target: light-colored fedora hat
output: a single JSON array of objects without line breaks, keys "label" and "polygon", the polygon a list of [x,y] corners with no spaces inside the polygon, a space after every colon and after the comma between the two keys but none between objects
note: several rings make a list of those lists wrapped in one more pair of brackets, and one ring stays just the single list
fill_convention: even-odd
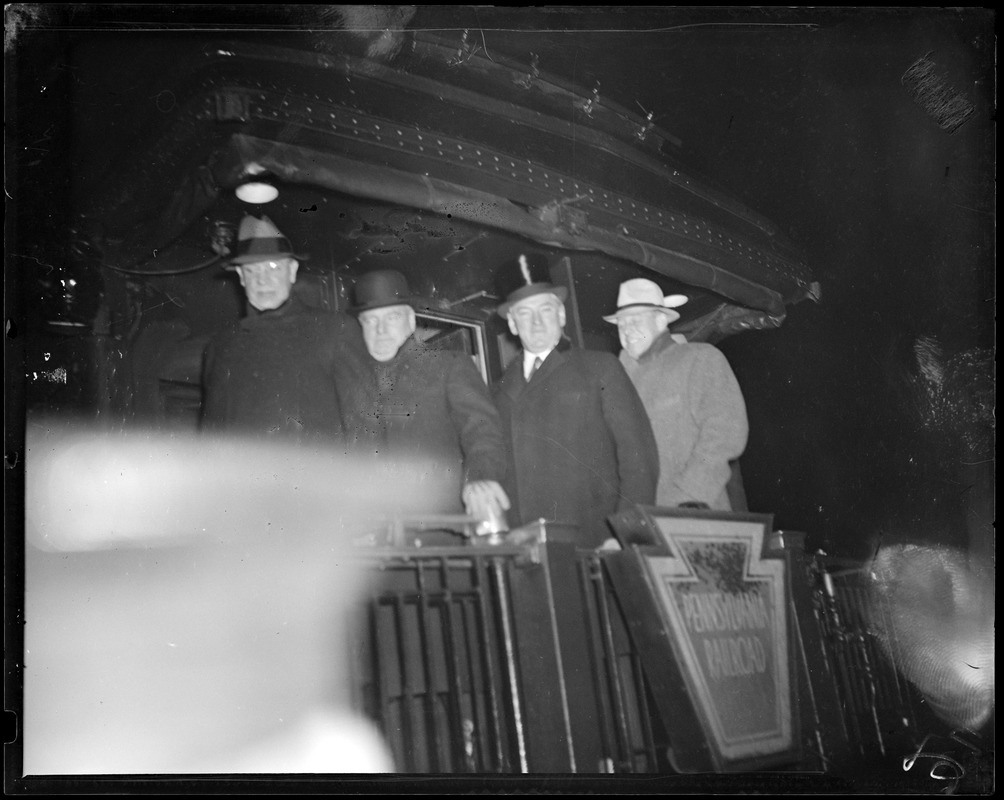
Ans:
[{"label": "light-colored fedora hat", "polygon": [[632,310],[644,308],[651,308],[660,311],[669,317],[670,323],[680,318],[680,314],[674,309],[688,302],[688,298],[684,295],[675,294],[664,296],[660,287],[653,281],[642,278],[628,280],[622,283],[619,288],[616,313],[602,317],[607,322],[616,323],[618,318],[622,313]]}]

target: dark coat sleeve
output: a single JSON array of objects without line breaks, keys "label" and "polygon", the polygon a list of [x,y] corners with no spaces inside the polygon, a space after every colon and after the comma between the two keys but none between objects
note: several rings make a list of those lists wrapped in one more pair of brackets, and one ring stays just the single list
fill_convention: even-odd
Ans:
[{"label": "dark coat sleeve", "polygon": [[618,467],[620,499],[618,511],[636,504],[651,505],[655,503],[659,471],[658,449],[649,419],[641,400],[623,367],[615,357],[609,354],[603,354],[598,370],[601,383],[601,399],[604,418],[614,438]]},{"label": "dark coat sleeve", "polygon": [[455,429],[458,433],[463,454],[464,474],[464,483],[480,480],[504,481],[506,470],[506,454],[500,417],[488,389],[477,370],[467,357],[458,354],[451,365],[447,378],[447,401]]}]

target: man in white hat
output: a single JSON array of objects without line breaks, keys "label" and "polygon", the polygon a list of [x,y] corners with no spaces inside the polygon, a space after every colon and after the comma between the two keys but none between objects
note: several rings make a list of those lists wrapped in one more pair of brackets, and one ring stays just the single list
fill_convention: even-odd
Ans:
[{"label": "man in white hat", "polygon": [[745,449],[748,432],[747,410],[737,381],[723,353],[708,343],[687,343],[683,337],[671,333],[668,326],[681,316],[675,309],[688,301],[684,295],[664,296],[661,288],[649,279],[630,279],[620,285],[616,312],[603,320],[616,324],[622,349],[620,360],[645,405],[654,431],[660,454],[660,474],[656,500],[659,505],[704,504],[715,510],[732,510],[727,488],[732,472],[730,461],[738,458]]},{"label": "man in white hat", "polygon": [[606,517],[635,504],[653,504],[659,466],[655,440],[643,406],[622,367],[610,353],[572,348],[564,337],[566,288],[551,283],[545,259],[521,256],[518,267],[510,270],[517,284],[497,311],[524,346],[496,387],[495,398],[507,433],[510,467],[507,473],[507,490],[514,507],[511,517],[520,525],[540,518],[576,526],[575,544],[586,549],[600,546],[613,536]]},{"label": "man in white hat", "polygon": [[301,257],[295,254],[289,242],[268,217],[245,216],[240,225],[235,250],[226,267],[236,272],[246,295],[248,316],[213,337],[204,354],[202,428],[208,431],[225,431],[260,437],[305,440],[340,441],[342,424],[336,384],[345,380],[341,373],[343,363],[364,353],[358,327],[346,313],[314,311],[292,293]]}]

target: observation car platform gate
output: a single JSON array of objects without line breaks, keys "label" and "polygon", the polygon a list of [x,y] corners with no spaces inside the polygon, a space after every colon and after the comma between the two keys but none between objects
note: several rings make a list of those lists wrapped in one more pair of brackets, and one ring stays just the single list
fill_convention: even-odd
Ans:
[{"label": "observation car platform gate", "polygon": [[[670,751],[674,737],[698,737],[691,712],[669,719],[642,667],[643,659],[616,594],[607,560],[623,554],[576,550],[566,528],[541,521],[495,537],[425,537],[421,531],[436,530],[436,519],[411,525],[399,522],[387,545],[358,547],[358,559],[376,574],[351,646],[354,701],[360,711],[376,722],[391,750],[400,773],[667,773],[675,771]],[[917,725],[913,691],[877,653],[854,615],[859,593],[845,571],[836,581],[817,560],[805,558],[800,535],[772,535],[768,548],[783,549],[791,580],[787,603],[793,630],[798,741],[792,761],[773,768],[822,773],[850,757],[884,751],[889,737],[910,737]]]}]

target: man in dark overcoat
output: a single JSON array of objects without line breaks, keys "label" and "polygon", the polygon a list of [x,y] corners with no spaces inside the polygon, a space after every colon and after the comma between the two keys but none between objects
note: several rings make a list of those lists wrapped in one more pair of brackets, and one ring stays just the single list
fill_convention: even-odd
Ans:
[{"label": "man in dark overcoat", "polygon": [[521,255],[519,267],[520,287],[509,293],[498,311],[521,342],[524,351],[511,362],[493,394],[506,431],[510,461],[506,488],[513,506],[509,520],[521,525],[540,518],[578,526],[576,545],[586,548],[601,546],[613,536],[605,518],[610,514],[636,504],[654,504],[659,467],[658,454],[652,429],[644,408],[623,367],[612,354],[575,348],[564,338],[566,287],[551,284],[543,259],[532,261]]},{"label": "man in dark overcoat", "polygon": [[395,270],[375,270],[360,276],[355,288],[356,305],[349,310],[358,318],[368,356],[356,363],[357,373],[342,398],[346,429],[357,453],[376,453],[379,457],[419,462],[432,471],[429,485],[445,489],[448,504],[442,512],[464,512],[481,520],[502,518],[510,505],[502,486],[506,463],[501,423],[485,382],[466,353],[430,347],[415,338],[417,323],[414,298],[403,275]]},{"label": "man in dark overcoat", "polygon": [[362,339],[352,318],[341,312],[320,312],[307,307],[293,292],[299,261],[290,244],[270,219],[247,216],[242,220],[233,257],[226,265],[237,273],[248,303],[248,315],[211,339],[204,352],[201,427],[203,431],[237,433],[259,439],[341,443],[342,427],[336,386],[347,359],[363,353]]}]

